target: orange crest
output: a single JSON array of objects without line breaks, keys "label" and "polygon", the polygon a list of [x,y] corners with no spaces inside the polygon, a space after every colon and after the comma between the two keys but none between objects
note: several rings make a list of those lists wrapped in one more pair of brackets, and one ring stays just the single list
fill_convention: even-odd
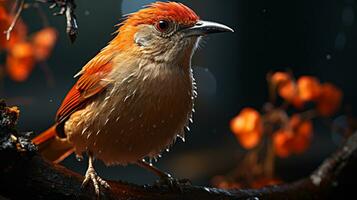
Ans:
[{"label": "orange crest", "polygon": [[200,19],[197,15],[193,10],[186,6],[180,3],[174,2],[156,2],[141,10],[135,13],[129,15],[127,19],[124,24],[129,25],[136,26],[142,24],[153,24],[158,21],[164,19],[170,20],[179,24],[187,25],[188,26],[193,25]]},{"label": "orange crest", "polygon": [[139,10],[138,12],[132,13],[128,15],[126,20],[119,24],[120,27],[118,31],[119,33],[117,37],[111,42],[112,46],[113,46],[119,49],[130,49],[133,44],[133,37],[137,30],[137,26],[143,24],[148,24],[152,25],[162,20],[168,20],[187,27],[192,26],[199,20],[198,16],[193,10],[186,6],[180,3],[174,2],[156,2],[143,9]]}]

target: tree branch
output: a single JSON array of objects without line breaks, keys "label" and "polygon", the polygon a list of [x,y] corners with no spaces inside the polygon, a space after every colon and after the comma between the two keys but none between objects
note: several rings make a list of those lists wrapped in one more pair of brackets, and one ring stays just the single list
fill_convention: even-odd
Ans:
[{"label": "tree branch", "polygon": [[[10,41],[11,33],[17,22],[20,16],[24,6],[24,2],[26,1],[22,0],[21,1],[19,7],[18,7],[15,15],[14,18],[13,18],[11,23],[7,30],[4,31],[5,36],[6,34],[6,39]],[[17,4],[16,2],[15,7]]]},{"label": "tree branch", "polygon": [[76,16],[74,11],[76,7],[75,1],[73,0],[37,0],[37,1],[51,4],[49,9],[59,8],[59,11],[54,13],[55,16],[61,15],[65,15],[66,19],[66,31],[72,43],[74,42],[77,37],[78,33],[78,28]]},{"label": "tree branch", "polygon": [[[345,186],[349,180],[354,180],[353,172],[356,168],[357,158],[357,133],[350,137],[344,146],[329,158],[325,160],[321,166],[308,177],[293,183],[268,187],[260,189],[232,190],[225,190],[205,187],[193,186],[184,186],[182,191],[173,191],[164,186],[157,187],[151,186],[142,186],[116,181],[108,181],[112,189],[103,191],[102,199],[116,199],[127,200],[131,199],[144,200],[152,200],[161,199],[166,200],[183,199],[192,200],[203,199],[207,200],[244,199],[325,199],[332,196],[337,195],[341,198],[341,189],[345,190]],[[32,144],[27,135],[17,133],[15,127],[18,115],[17,109],[7,107],[3,101],[0,105],[0,156],[1,160],[0,165],[0,195],[13,199],[23,199],[27,198],[36,199],[95,199],[94,189],[91,186],[87,188],[81,188],[82,176],[61,166],[50,163],[44,160],[37,152],[36,147]]]}]

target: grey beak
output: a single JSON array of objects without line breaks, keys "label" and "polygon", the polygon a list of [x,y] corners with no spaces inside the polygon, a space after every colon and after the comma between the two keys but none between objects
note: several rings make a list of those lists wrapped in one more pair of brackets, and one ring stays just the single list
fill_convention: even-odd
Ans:
[{"label": "grey beak", "polygon": [[183,32],[185,33],[186,37],[197,36],[203,36],[209,34],[225,32],[233,32],[235,31],[231,28],[225,25],[214,22],[204,21],[200,20],[192,27],[184,29]]}]

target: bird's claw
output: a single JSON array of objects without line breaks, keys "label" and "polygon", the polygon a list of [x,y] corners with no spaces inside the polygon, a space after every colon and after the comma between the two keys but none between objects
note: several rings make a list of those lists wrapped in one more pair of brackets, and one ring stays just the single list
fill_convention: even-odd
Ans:
[{"label": "bird's claw", "polygon": [[183,192],[183,190],[184,186],[188,186],[192,185],[191,181],[188,179],[176,179],[171,176],[172,175],[167,174],[167,176],[164,176],[159,179],[154,185],[154,186],[158,187],[162,186],[166,186],[170,189],[174,191],[178,191]]},{"label": "bird's claw", "polygon": [[88,185],[90,181],[92,181],[95,191],[95,192],[98,198],[100,195],[100,187],[103,187],[109,190],[110,186],[107,182],[97,175],[97,174],[94,168],[93,167],[89,167],[87,171],[84,179],[82,183],[82,188]]}]

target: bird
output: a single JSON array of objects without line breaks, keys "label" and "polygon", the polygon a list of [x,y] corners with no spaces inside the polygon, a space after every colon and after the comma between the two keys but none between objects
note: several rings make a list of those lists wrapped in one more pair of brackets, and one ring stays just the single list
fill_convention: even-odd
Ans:
[{"label": "bird", "polygon": [[113,39],[73,77],[78,79],[74,86],[68,92],[57,112],[54,125],[33,139],[33,143],[37,145],[40,152],[46,159],[58,163],[74,152],[79,159],[84,155],[88,155],[88,166],[82,185],[92,182],[97,196],[102,188],[110,188],[109,184],[98,175],[93,165],[94,159],[101,160],[106,166],[136,164],[151,171],[167,182],[174,180],[171,175],[158,169],[144,159],[158,158],[165,150],[171,147],[178,137],[184,139],[185,129],[191,121],[197,92],[191,62],[194,53],[198,47],[201,38],[209,34],[225,32],[235,32],[231,27],[218,23],[201,20],[199,16],[190,8],[182,3],[174,2],[155,2],[134,13],[128,14],[117,30]]}]

